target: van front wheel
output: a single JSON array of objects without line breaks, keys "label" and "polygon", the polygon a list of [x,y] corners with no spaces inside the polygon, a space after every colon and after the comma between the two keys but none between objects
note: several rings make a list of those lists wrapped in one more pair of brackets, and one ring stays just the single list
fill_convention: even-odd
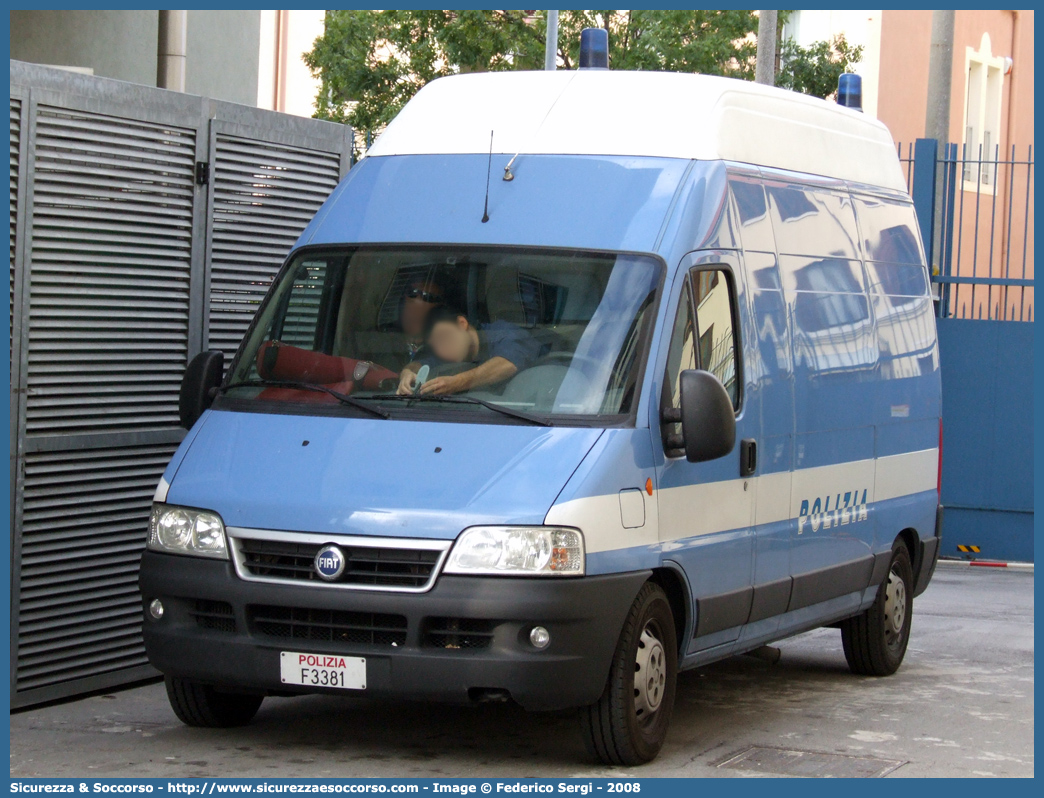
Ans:
[{"label": "van front wheel", "polygon": [[913,575],[910,555],[906,546],[901,540],[894,543],[888,575],[878,591],[874,604],[862,613],[841,623],[843,649],[850,669],[854,674],[884,676],[893,674],[903,661],[909,640],[913,606]]},{"label": "van front wheel", "polygon": [[220,692],[209,686],[181,678],[166,676],[165,684],[169,702],[178,719],[189,726],[226,728],[245,725],[251,721],[257,712],[263,700],[263,696]]},{"label": "van front wheel", "polygon": [[666,737],[675,696],[677,668],[677,644],[673,617],[667,596],[659,585],[648,581],[642,588],[631,607],[620,636],[605,689],[598,702],[579,711],[585,746],[591,754],[607,764],[632,766],[650,761],[656,757]]}]

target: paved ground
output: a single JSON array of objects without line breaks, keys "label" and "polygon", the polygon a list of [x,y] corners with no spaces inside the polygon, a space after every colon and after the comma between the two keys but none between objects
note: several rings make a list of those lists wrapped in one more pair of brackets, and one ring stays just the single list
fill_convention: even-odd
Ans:
[{"label": "paved ground", "polygon": [[[631,772],[640,776],[740,776],[801,766],[808,772],[843,773],[870,763],[850,757],[874,757],[903,764],[891,772],[897,776],[1033,776],[1033,573],[942,566],[927,593],[915,601],[913,637],[904,665],[896,676],[884,679],[854,677],[846,669],[838,630],[819,630],[781,643],[782,659],[776,666],[745,656],[682,675],[669,740],[657,761]],[[158,777],[249,776],[543,777],[619,775],[586,759],[571,713],[528,714],[510,705],[455,707],[319,697],[266,700],[253,726],[234,730],[201,730],[182,727],[170,712],[162,685],[153,685],[15,714],[11,718],[11,776],[154,776]],[[745,756],[739,769],[716,766],[753,746],[768,748]],[[825,753],[826,757],[781,756],[776,748]]]}]

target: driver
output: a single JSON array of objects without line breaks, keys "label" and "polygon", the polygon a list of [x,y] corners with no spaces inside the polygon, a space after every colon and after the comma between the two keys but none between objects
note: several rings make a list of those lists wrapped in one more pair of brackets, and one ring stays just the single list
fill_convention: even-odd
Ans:
[{"label": "driver", "polygon": [[447,302],[446,285],[434,275],[430,274],[412,281],[405,289],[401,300],[399,322],[405,340],[399,365],[416,361],[419,355],[427,354],[424,350],[425,326],[428,315],[432,309]]},{"label": "driver", "polygon": [[451,376],[440,376],[426,381],[421,387],[420,394],[448,394],[464,392],[475,388],[502,383],[533,363],[540,356],[540,345],[520,326],[504,321],[494,321],[481,327],[469,321],[464,314],[449,306],[440,306],[431,310],[425,322],[426,338],[430,354],[406,366],[401,373],[398,392],[401,396],[414,393],[418,369],[423,365],[436,366],[443,363],[471,363],[475,366]]}]

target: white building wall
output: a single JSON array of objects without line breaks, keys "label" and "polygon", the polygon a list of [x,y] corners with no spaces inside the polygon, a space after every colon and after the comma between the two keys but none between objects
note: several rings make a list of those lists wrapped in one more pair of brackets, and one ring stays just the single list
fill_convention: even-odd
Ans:
[{"label": "white building wall", "polygon": [[321,82],[313,76],[301,57],[312,49],[315,39],[323,34],[325,27],[325,10],[267,10],[261,12],[258,91],[257,100],[258,107],[309,117],[315,113],[315,101]]},{"label": "white building wall", "polygon": [[854,68],[854,72],[862,77],[864,112],[876,118],[877,112],[880,78],[881,30],[882,10],[795,10],[784,28],[782,37],[794,39],[801,47],[807,47],[816,41],[829,40],[842,33],[850,44],[864,47],[862,59]]},{"label": "white building wall", "polygon": [[[321,10],[189,10],[186,73],[186,92],[308,117],[313,115],[319,85],[301,59],[325,29],[325,12]],[[34,63],[75,68],[96,75],[152,86],[156,84],[158,12],[153,10],[11,10],[11,58]]]}]

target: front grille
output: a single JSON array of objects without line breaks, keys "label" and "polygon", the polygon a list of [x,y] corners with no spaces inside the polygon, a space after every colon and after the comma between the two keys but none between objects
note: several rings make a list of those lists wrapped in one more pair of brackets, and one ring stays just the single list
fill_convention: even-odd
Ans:
[{"label": "front grille", "polygon": [[336,581],[328,582],[319,578],[314,567],[315,556],[324,544],[289,540],[272,540],[237,538],[236,542],[243,571],[250,577],[291,581],[306,581],[321,584],[368,586],[387,588],[423,589],[433,578],[443,552],[437,549],[374,547],[339,545],[347,561],[344,571]]},{"label": "front grille", "polygon": [[195,620],[197,625],[201,628],[209,630],[231,633],[235,633],[237,629],[232,606],[228,602],[208,600],[196,600],[189,613]]},{"label": "front grille", "polygon": [[433,617],[426,619],[424,641],[424,646],[449,649],[478,649],[487,648],[491,645],[495,628],[501,621],[481,619]]},{"label": "front grille", "polygon": [[387,646],[403,646],[406,639],[407,619],[401,615],[275,606],[253,605],[247,607],[247,615],[252,630],[258,634],[275,638]]}]

